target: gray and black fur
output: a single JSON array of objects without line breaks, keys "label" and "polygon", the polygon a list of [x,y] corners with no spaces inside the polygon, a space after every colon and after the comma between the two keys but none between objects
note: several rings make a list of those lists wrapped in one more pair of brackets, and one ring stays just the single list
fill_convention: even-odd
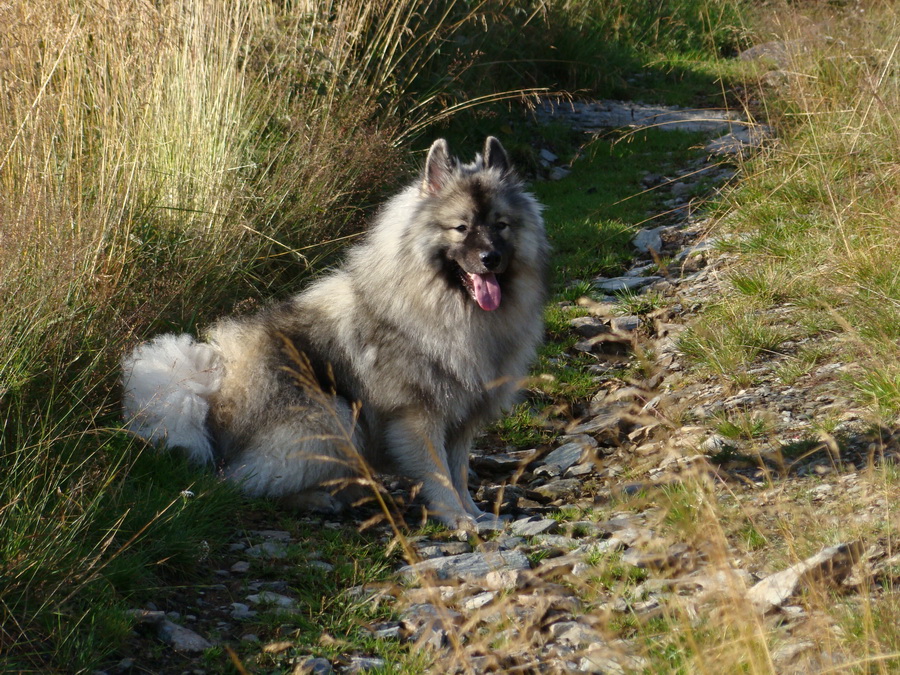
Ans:
[{"label": "gray and black fur", "polygon": [[205,344],[186,336],[164,335],[139,346],[123,359],[124,405],[129,428],[149,440],[183,448],[198,462],[218,464],[251,495],[290,498],[360,472],[359,455],[375,468],[384,467],[420,482],[430,513],[449,526],[466,529],[484,517],[467,490],[469,448],[474,434],[511,404],[541,339],[548,248],[538,203],[523,188],[498,140],[489,136],[482,153],[470,165],[457,162],[442,139],[431,145],[422,177],[385,204],[363,242],[350,249],[345,263],[291,299],[248,318],[222,319],[209,330]]}]

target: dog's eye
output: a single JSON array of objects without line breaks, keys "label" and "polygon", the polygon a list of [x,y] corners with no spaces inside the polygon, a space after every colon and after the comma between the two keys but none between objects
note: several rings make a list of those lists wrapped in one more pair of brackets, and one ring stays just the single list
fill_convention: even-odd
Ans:
[{"label": "dog's eye", "polygon": [[503,221],[499,221],[495,223],[495,226],[497,230],[502,230],[507,228],[508,227],[508,223]]},{"label": "dog's eye", "polygon": [[464,224],[460,224],[455,228],[458,232],[465,233],[468,229],[466,225]]}]

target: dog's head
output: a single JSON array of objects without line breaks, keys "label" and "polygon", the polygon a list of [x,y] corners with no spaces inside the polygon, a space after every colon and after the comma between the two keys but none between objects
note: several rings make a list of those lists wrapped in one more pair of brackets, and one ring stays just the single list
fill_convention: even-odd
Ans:
[{"label": "dog's head", "polygon": [[[470,164],[462,164],[449,154],[447,142],[443,139],[435,141],[429,151],[420,190],[429,223],[437,235],[435,257],[448,283],[466,292],[482,310],[491,311],[500,307],[506,278],[516,265],[527,264],[536,256],[535,245],[530,239],[543,238],[539,208],[532,198],[522,190],[521,183],[512,170],[506,151],[495,137],[487,137],[483,152]],[[541,229],[537,235],[531,231]]]}]

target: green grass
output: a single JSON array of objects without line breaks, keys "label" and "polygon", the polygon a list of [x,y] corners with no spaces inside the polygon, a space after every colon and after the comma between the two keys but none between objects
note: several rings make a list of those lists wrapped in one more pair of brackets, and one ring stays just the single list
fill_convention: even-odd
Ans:
[{"label": "green grass", "polygon": [[721,413],[714,415],[712,421],[718,434],[728,439],[737,440],[750,440],[766,436],[771,429],[771,423],[764,418],[747,412],[739,412],[735,415],[729,415]]},{"label": "green grass", "polygon": [[795,329],[779,325],[759,311],[758,306],[748,306],[733,302],[716,304],[707,310],[701,320],[693,325],[680,336],[678,342],[680,350],[697,364],[713,373],[737,384],[748,384],[753,380],[747,373],[757,356],[763,353],[771,354],[779,352],[781,344],[790,337],[796,336]]},{"label": "green grass", "polygon": [[705,137],[701,134],[649,129],[618,139],[596,139],[585,146],[572,166],[572,173],[563,181],[538,183],[532,187],[540,202],[553,206],[544,213],[548,234],[554,250],[554,282],[559,290],[573,280],[586,280],[601,275],[614,275],[620,273],[633,254],[629,242],[638,228],[653,226],[648,213],[659,212],[659,193],[645,190],[640,182],[647,167],[653,167],[655,172],[664,173],[669,169],[683,165],[699,154],[697,147]]}]

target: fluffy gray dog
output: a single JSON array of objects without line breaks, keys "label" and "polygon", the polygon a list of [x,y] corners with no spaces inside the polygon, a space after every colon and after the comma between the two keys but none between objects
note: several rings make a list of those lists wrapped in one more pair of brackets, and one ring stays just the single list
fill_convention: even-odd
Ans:
[{"label": "fluffy gray dog", "polygon": [[129,429],[150,441],[184,449],[198,463],[219,465],[251,495],[302,500],[312,489],[360,476],[366,466],[393,471],[420,482],[430,514],[452,528],[470,529],[491,518],[478,509],[467,489],[469,448],[475,433],[511,404],[542,337],[548,248],[539,206],[514,173],[500,141],[490,136],[474,162],[464,165],[450,155],[445,139],[436,140],[429,150],[423,176],[385,204],[363,242],[351,248],[344,264],[289,300],[247,318],[222,319],[209,330],[205,344],[187,335],[163,335],[139,346],[123,359],[124,407]]}]

